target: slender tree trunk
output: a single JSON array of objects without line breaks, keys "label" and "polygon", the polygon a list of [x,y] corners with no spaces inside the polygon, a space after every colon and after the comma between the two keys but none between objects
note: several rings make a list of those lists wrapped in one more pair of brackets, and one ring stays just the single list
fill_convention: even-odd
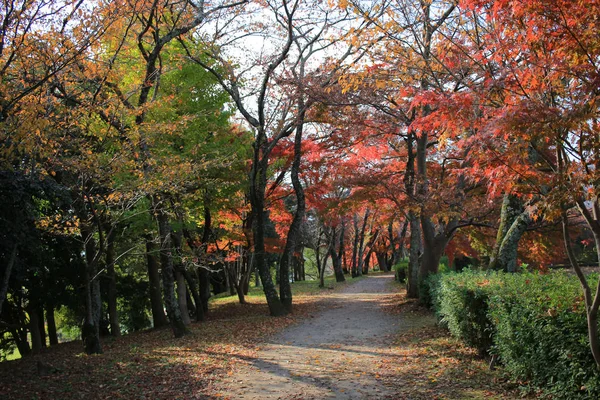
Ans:
[{"label": "slender tree trunk", "polygon": [[188,286],[186,284],[186,298],[188,309],[190,313],[190,315],[197,315],[197,308],[192,298],[192,296]]},{"label": "slender tree trunk", "polygon": [[370,215],[370,210],[371,209],[367,208],[364,215],[362,224],[360,230],[358,246],[357,259],[357,275],[360,276],[364,273],[363,269],[364,263],[364,252],[365,248],[364,243],[367,223]]},{"label": "slender tree trunk", "polygon": [[322,268],[322,266],[320,256],[320,247],[318,242],[317,245],[314,251],[315,255],[316,265],[317,263],[317,269],[319,277],[319,287],[322,288],[324,287],[324,268]]},{"label": "slender tree trunk", "polygon": [[352,252],[351,265],[351,275],[353,278],[358,276],[358,263],[357,263],[359,236],[359,231],[358,218],[357,214],[353,214],[353,223],[354,231]]},{"label": "slender tree trunk", "polygon": [[[175,278],[177,285],[177,298],[182,318],[185,325],[191,325],[190,310],[188,303],[188,292],[184,275],[185,268],[181,261],[182,253],[182,232],[171,233],[171,240],[174,254],[177,255],[177,263],[174,262],[173,269]],[[183,226],[183,217],[179,214],[178,216],[180,225]]]},{"label": "slender tree trunk", "polygon": [[59,344],[58,343],[57,331],[54,313],[55,312],[53,303],[49,301],[46,305],[46,317],[48,328],[48,332],[49,342],[51,346]]},{"label": "slender tree trunk", "polygon": [[164,310],[161,293],[161,285],[158,264],[156,257],[157,249],[153,241],[147,238],[146,243],[146,251],[148,272],[150,297],[153,320],[153,324],[155,328],[166,326],[168,323]]},{"label": "slender tree trunk", "polygon": [[205,321],[205,314],[204,309],[203,302],[198,292],[195,288],[195,282],[190,273],[184,268],[181,271],[181,272],[185,279],[194,301],[195,307],[196,321]]},{"label": "slender tree trunk", "polygon": [[255,216],[253,226],[254,252],[256,265],[258,269],[270,313],[273,316],[281,316],[287,313],[286,308],[281,302],[272,279],[269,266],[266,262],[264,237],[265,233],[265,223],[266,215],[264,205],[267,165],[263,160],[259,162],[255,159],[252,166],[250,194],[252,210]]},{"label": "slender tree trunk", "polygon": [[410,238],[410,247],[408,268],[407,275],[407,296],[410,298],[419,298],[419,281],[420,257],[422,244],[421,237],[421,229],[420,222],[417,215],[412,212],[409,212],[409,220],[411,233]]},{"label": "slender tree trunk", "polygon": [[40,337],[40,341],[42,348],[46,348],[47,347],[46,338],[46,332],[44,314],[44,309],[43,305],[40,304],[37,308],[38,320],[38,326]]},{"label": "slender tree trunk", "polygon": [[190,315],[187,303],[187,290],[185,280],[183,274],[179,270],[179,269],[174,267],[175,278],[177,285],[177,301],[178,303],[182,321],[183,321],[184,325],[191,325],[191,320]]},{"label": "slender tree trunk", "polygon": [[108,296],[107,300],[108,306],[111,335],[114,336],[120,336],[120,326],[117,305],[117,289],[116,284],[115,261],[115,238],[116,234],[114,230],[107,235],[106,262],[106,267],[108,282]]},{"label": "slender tree trunk", "polygon": [[242,257],[242,261],[244,265],[243,288],[243,294],[248,295],[251,276],[254,271],[253,255],[249,254],[249,252],[245,247],[242,251],[243,255]]},{"label": "slender tree trunk", "polygon": [[[600,368],[600,341],[598,335],[598,311],[600,307],[600,281],[598,282],[594,295],[586,277],[581,269],[570,244],[569,224],[566,211],[562,212],[562,224],[564,244],[570,263],[576,274],[580,282],[584,294],[584,298],[586,309],[586,315],[588,331],[588,336],[591,352],[596,364],[597,368]],[[595,240],[597,256],[600,261],[600,225],[597,220],[592,220],[589,215],[584,214],[584,217],[590,226]],[[587,206],[581,201],[580,209]]]},{"label": "slender tree trunk", "polygon": [[[302,125],[300,125],[296,130],[294,149],[294,158],[291,170],[291,176],[292,182],[296,196],[297,206],[295,214],[289,229],[285,247],[280,260],[280,291],[281,301],[287,313],[292,313],[292,295],[289,277],[290,264],[294,264],[295,251],[305,213],[305,203],[304,190],[299,179],[299,174],[301,155]],[[299,279],[297,268],[294,268],[295,279]]]},{"label": "slender tree trunk", "polygon": [[208,313],[208,302],[211,296],[210,285],[210,271],[205,267],[201,267],[203,266],[197,268],[199,294],[204,312],[205,314]]},{"label": "slender tree trunk", "polygon": [[6,297],[8,290],[11,273],[14,265],[16,261],[17,255],[18,246],[15,244],[11,253],[11,255],[4,271],[0,285],[0,314],[1,314],[4,301]]},{"label": "slender tree trunk", "polygon": [[24,329],[20,332],[16,330],[11,331],[11,334],[14,339],[21,357],[25,357],[30,356],[32,352],[31,348],[27,339],[27,329]]},{"label": "slender tree trunk", "polygon": [[172,256],[173,248],[171,238],[171,230],[166,213],[162,210],[160,205],[155,204],[156,216],[158,222],[160,241],[160,256],[162,271],[162,276],[164,300],[166,307],[169,320],[175,337],[177,338],[181,337],[187,333],[187,329],[183,320],[181,312],[175,291],[174,274],[173,260]]},{"label": "slender tree trunk", "polygon": [[[344,272],[342,266],[340,254],[336,250],[335,246],[336,238],[336,232],[335,228],[332,228],[331,233],[331,237],[329,245],[329,251],[333,266],[334,272],[336,278],[336,282],[345,282],[345,277]],[[343,230],[339,233],[343,235]],[[340,243],[343,241],[340,239]]]},{"label": "slender tree trunk", "polygon": [[86,317],[82,331],[82,338],[84,343],[84,347],[87,354],[98,354],[102,353],[100,341],[99,327],[101,310],[101,305],[99,281],[97,277],[97,267],[96,246],[92,231],[84,228],[81,232],[85,243],[85,259],[86,263],[85,268]]},{"label": "slender tree trunk", "polygon": [[[345,248],[345,234],[346,222],[343,217],[341,220],[341,226],[339,240],[339,245],[337,255],[337,257],[342,267],[342,273],[347,274],[350,272],[348,267]],[[333,238],[335,244],[335,234]],[[337,274],[336,272],[336,282],[337,280]],[[333,264],[333,259],[332,262]]]},{"label": "slender tree trunk", "polygon": [[38,313],[38,308],[34,306],[28,308],[29,320],[30,318],[29,330],[31,337],[32,346],[31,347],[33,354],[37,354],[41,351],[42,347],[42,340],[40,332],[40,317]]},{"label": "slender tree trunk", "polygon": [[232,267],[229,262],[224,262],[223,265],[224,274],[225,278],[226,286],[229,291],[230,296],[234,296],[236,293],[236,278],[234,277],[235,271],[233,271]]}]

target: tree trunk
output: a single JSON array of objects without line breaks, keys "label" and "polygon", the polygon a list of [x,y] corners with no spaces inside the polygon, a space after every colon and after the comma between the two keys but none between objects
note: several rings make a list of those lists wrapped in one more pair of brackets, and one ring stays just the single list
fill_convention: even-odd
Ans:
[{"label": "tree trunk", "polygon": [[229,291],[230,296],[234,296],[236,293],[236,286],[237,280],[235,276],[235,271],[232,267],[232,265],[228,262],[223,263],[223,264],[226,286]]},{"label": "tree trunk", "polygon": [[187,329],[183,320],[181,312],[175,291],[174,274],[173,260],[172,256],[173,248],[171,238],[171,230],[166,213],[162,210],[160,205],[155,205],[157,219],[159,228],[160,246],[160,258],[162,270],[162,274],[164,301],[167,310],[167,314],[175,337],[177,338],[181,337],[187,333]]},{"label": "tree trunk", "polygon": [[[349,274],[350,272],[348,267],[347,262],[345,247],[345,234],[346,222],[343,217],[341,220],[341,226],[339,240],[339,245],[337,253],[337,258],[339,259],[342,270],[342,274]],[[333,238],[335,244],[335,234],[333,234],[334,240]],[[337,280],[337,274],[336,272],[336,282]],[[332,262],[333,264],[333,259]]]},{"label": "tree trunk", "polygon": [[208,302],[211,296],[210,285],[210,271],[205,267],[197,267],[197,273],[199,282],[198,283],[199,294],[204,312],[206,315],[208,312]]},{"label": "tree trunk", "polygon": [[361,276],[363,273],[364,257],[364,244],[366,228],[368,220],[370,214],[370,210],[371,209],[367,208],[364,215],[363,220],[358,238],[357,259],[356,272],[357,276]]},{"label": "tree trunk", "polygon": [[197,315],[197,308],[192,298],[191,292],[190,291],[188,285],[186,285],[186,298],[188,309],[190,313],[190,315]]},{"label": "tree trunk", "polygon": [[322,288],[324,287],[324,272],[325,268],[322,267],[320,256],[320,247],[318,242],[314,250],[317,267],[317,269],[319,277],[319,287]]},{"label": "tree trunk", "polygon": [[419,298],[419,281],[420,257],[422,244],[421,235],[421,228],[418,216],[411,212],[409,212],[409,219],[411,235],[410,238],[410,247],[408,268],[407,275],[407,296],[410,298]]},{"label": "tree trunk", "polygon": [[115,238],[116,234],[114,230],[107,235],[106,262],[106,267],[108,282],[108,296],[107,300],[108,306],[111,335],[114,336],[120,336],[120,326],[117,305],[117,290],[116,285],[115,260]]},{"label": "tree trunk", "polygon": [[183,268],[181,272],[186,280],[187,284],[193,298],[195,305],[196,321],[204,321],[205,319],[204,305],[202,300],[198,292],[195,287],[195,282],[190,273],[184,268]]},{"label": "tree trunk", "polygon": [[29,330],[31,337],[32,346],[31,347],[33,354],[37,354],[41,351],[42,347],[42,339],[40,329],[40,317],[38,313],[38,308],[34,306],[28,308],[28,312],[30,321],[29,326]]},{"label": "tree trunk", "polygon": [[358,254],[359,232],[358,218],[357,214],[353,214],[353,224],[354,232],[352,245],[351,270],[351,275],[353,278],[358,276],[358,270],[357,266],[358,266],[357,260]]},{"label": "tree trunk", "polygon": [[515,272],[517,269],[517,256],[518,244],[531,220],[529,214],[524,208],[521,200],[515,196],[510,194],[505,194],[503,200],[500,223],[497,234],[496,240],[489,264],[489,269],[503,270],[509,272]]},{"label": "tree trunk", "polygon": [[376,254],[377,262],[379,266],[379,269],[384,272],[388,272],[389,271],[387,257],[388,256],[384,253],[378,252]]},{"label": "tree trunk", "polygon": [[153,241],[147,238],[146,243],[146,251],[148,272],[150,297],[153,320],[153,324],[155,328],[166,326],[168,323],[164,310],[161,293],[161,285],[158,264],[155,254],[157,254],[157,250]]},{"label": "tree trunk", "polygon": [[439,268],[439,263],[447,245],[451,238],[448,233],[452,231],[456,221],[451,221],[444,225],[438,227],[438,233],[432,221],[426,216],[421,213],[421,225],[423,236],[423,253],[419,273],[419,283],[422,283],[429,275],[437,273]]},{"label": "tree trunk", "polygon": [[180,265],[179,268],[174,268],[175,279],[177,284],[177,301],[178,303],[182,321],[183,321],[184,325],[191,325],[191,320],[187,303],[187,290],[185,280],[183,274],[179,271]]},{"label": "tree trunk", "polygon": [[[340,254],[336,250],[335,246],[336,238],[336,232],[335,228],[332,228],[331,233],[331,237],[329,245],[329,251],[336,279],[336,282],[345,282],[345,277],[344,272],[342,268],[342,264]],[[343,229],[340,233],[343,234]],[[342,242],[342,239],[339,240]]]},{"label": "tree trunk", "polygon": [[[586,315],[588,331],[588,336],[591,352],[596,364],[597,368],[600,368],[600,341],[598,335],[598,311],[600,307],[600,280],[597,284],[594,295],[586,277],[581,269],[570,244],[569,223],[566,211],[562,212],[562,222],[563,238],[565,247],[571,266],[574,270],[580,282],[584,294],[584,298],[586,309]],[[599,215],[595,215],[595,218],[583,209],[587,207],[584,201],[580,200],[579,208],[591,229],[595,240],[596,251],[600,261],[600,225],[598,219]],[[596,204],[595,211],[599,210],[597,202]],[[596,198],[595,202],[599,201]]]},{"label": "tree trunk", "polygon": [[84,343],[84,347],[87,354],[101,354],[102,350],[100,342],[99,326],[101,311],[101,305],[99,281],[97,278],[97,266],[96,246],[92,231],[84,228],[81,233],[85,243],[85,292],[86,318],[82,330],[82,338]]},{"label": "tree trunk", "polygon": [[253,256],[249,255],[249,251],[245,248],[241,251],[243,255],[242,254],[243,272],[244,270],[243,279],[243,287],[242,287],[244,295],[248,295],[250,282],[252,274],[254,269],[253,262]]},{"label": "tree trunk", "polygon": [[26,357],[31,355],[31,349],[28,342],[27,337],[27,333],[28,329],[22,329],[18,330],[16,329],[11,330],[11,334],[16,344],[21,357]]},{"label": "tree trunk", "polygon": [[48,302],[46,305],[46,317],[48,328],[48,332],[49,342],[51,346],[59,344],[58,343],[57,331],[54,313],[54,306],[52,302]]},{"label": "tree trunk", "polygon": [[44,316],[44,307],[40,304],[37,309],[38,321],[38,326],[40,338],[40,340],[42,348],[47,348],[46,337],[45,321]]},{"label": "tree trunk", "polygon": [[0,314],[1,314],[4,301],[6,297],[8,290],[11,273],[17,257],[17,252],[18,246],[15,244],[11,253],[11,255],[4,271],[0,285]]},{"label": "tree trunk", "polygon": [[517,217],[506,234],[503,240],[498,253],[498,256],[493,265],[496,269],[501,269],[507,272],[517,272],[517,258],[518,244],[531,220],[528,212],[524,211]]}]

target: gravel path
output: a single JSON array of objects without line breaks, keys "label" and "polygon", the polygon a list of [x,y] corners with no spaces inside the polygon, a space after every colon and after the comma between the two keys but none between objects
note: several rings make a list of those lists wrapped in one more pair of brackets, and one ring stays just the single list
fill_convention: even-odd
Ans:
[{"label": "gravel path", "polygon": [[239,369],[222,383],[221,395],[231,399],[395,399],[391,390],[382,384],[377,371],[386,367],[383,362],[389,353],[391,340],[403,329],[412,329],[432,322],[426,319],[416,318],[407,319],[382,312],[381,303],[393,293],[393,275],[377,275],[366,277],[331,295],[326,309],[275,336],[259,350],[257,358]]}]

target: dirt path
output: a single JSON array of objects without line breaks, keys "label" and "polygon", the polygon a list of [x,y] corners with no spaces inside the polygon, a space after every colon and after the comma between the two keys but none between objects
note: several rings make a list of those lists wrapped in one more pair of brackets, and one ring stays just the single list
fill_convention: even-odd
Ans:
[{"label": "dirt path", "polygon": [[221,384],[221,395],[231,399],[390,399],[395,397],[393,392],[382,383],[379,374],[382,368],[387,368],[383,361],[390,353],[390,342],[402,329],[411,329],[432,323],[430,317],[401,317],[382,312],[381,303],[390,297],[393,289],[393,275],[377,275],[367,277],[331,295],[326,309],[273,337],[258,353],[257,358],[250,361],[249,365],[243,366]]}]

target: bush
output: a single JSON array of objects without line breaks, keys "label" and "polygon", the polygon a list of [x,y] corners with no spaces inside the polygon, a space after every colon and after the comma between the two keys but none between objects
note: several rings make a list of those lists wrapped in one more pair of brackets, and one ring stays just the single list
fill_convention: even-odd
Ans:
[{"label": "bush", "polygon": [[405,282],[407,278],[408,262],[407,260],[402,260],[393,266],[393,270],[395,271],[395,280],[401,283]]},{"label": "bush", "polygon": [[490,280],[487,275],[468,270],[461,273],[451,273],[434,275],[427,280],[431,302],[441,323],[446,326],[454,336],[460,339],[470,346],[476,348],[481,356],[488,354],[492,346],[493,326],[488,316],[488,306],[490,292]]},{"label": "bush", "polygon": [[[528,272],[517,274],[508,274],[500,272],[476,272],[468,270],[462,273],[441,274],[427,280],[427,285],[433,306],[440,319],[448,328],[452,334],[479,350],[481,354],[496,354],[514,380],[527,382],[530,387],[540,389],[556,398],[571,399],[600,399],[600,376],[590,351],[587,336],[587,323],[581,290],[577,277],[560,272],[544,275]],[[597,277],[591,277],[591,285],[595,285]]]}]

